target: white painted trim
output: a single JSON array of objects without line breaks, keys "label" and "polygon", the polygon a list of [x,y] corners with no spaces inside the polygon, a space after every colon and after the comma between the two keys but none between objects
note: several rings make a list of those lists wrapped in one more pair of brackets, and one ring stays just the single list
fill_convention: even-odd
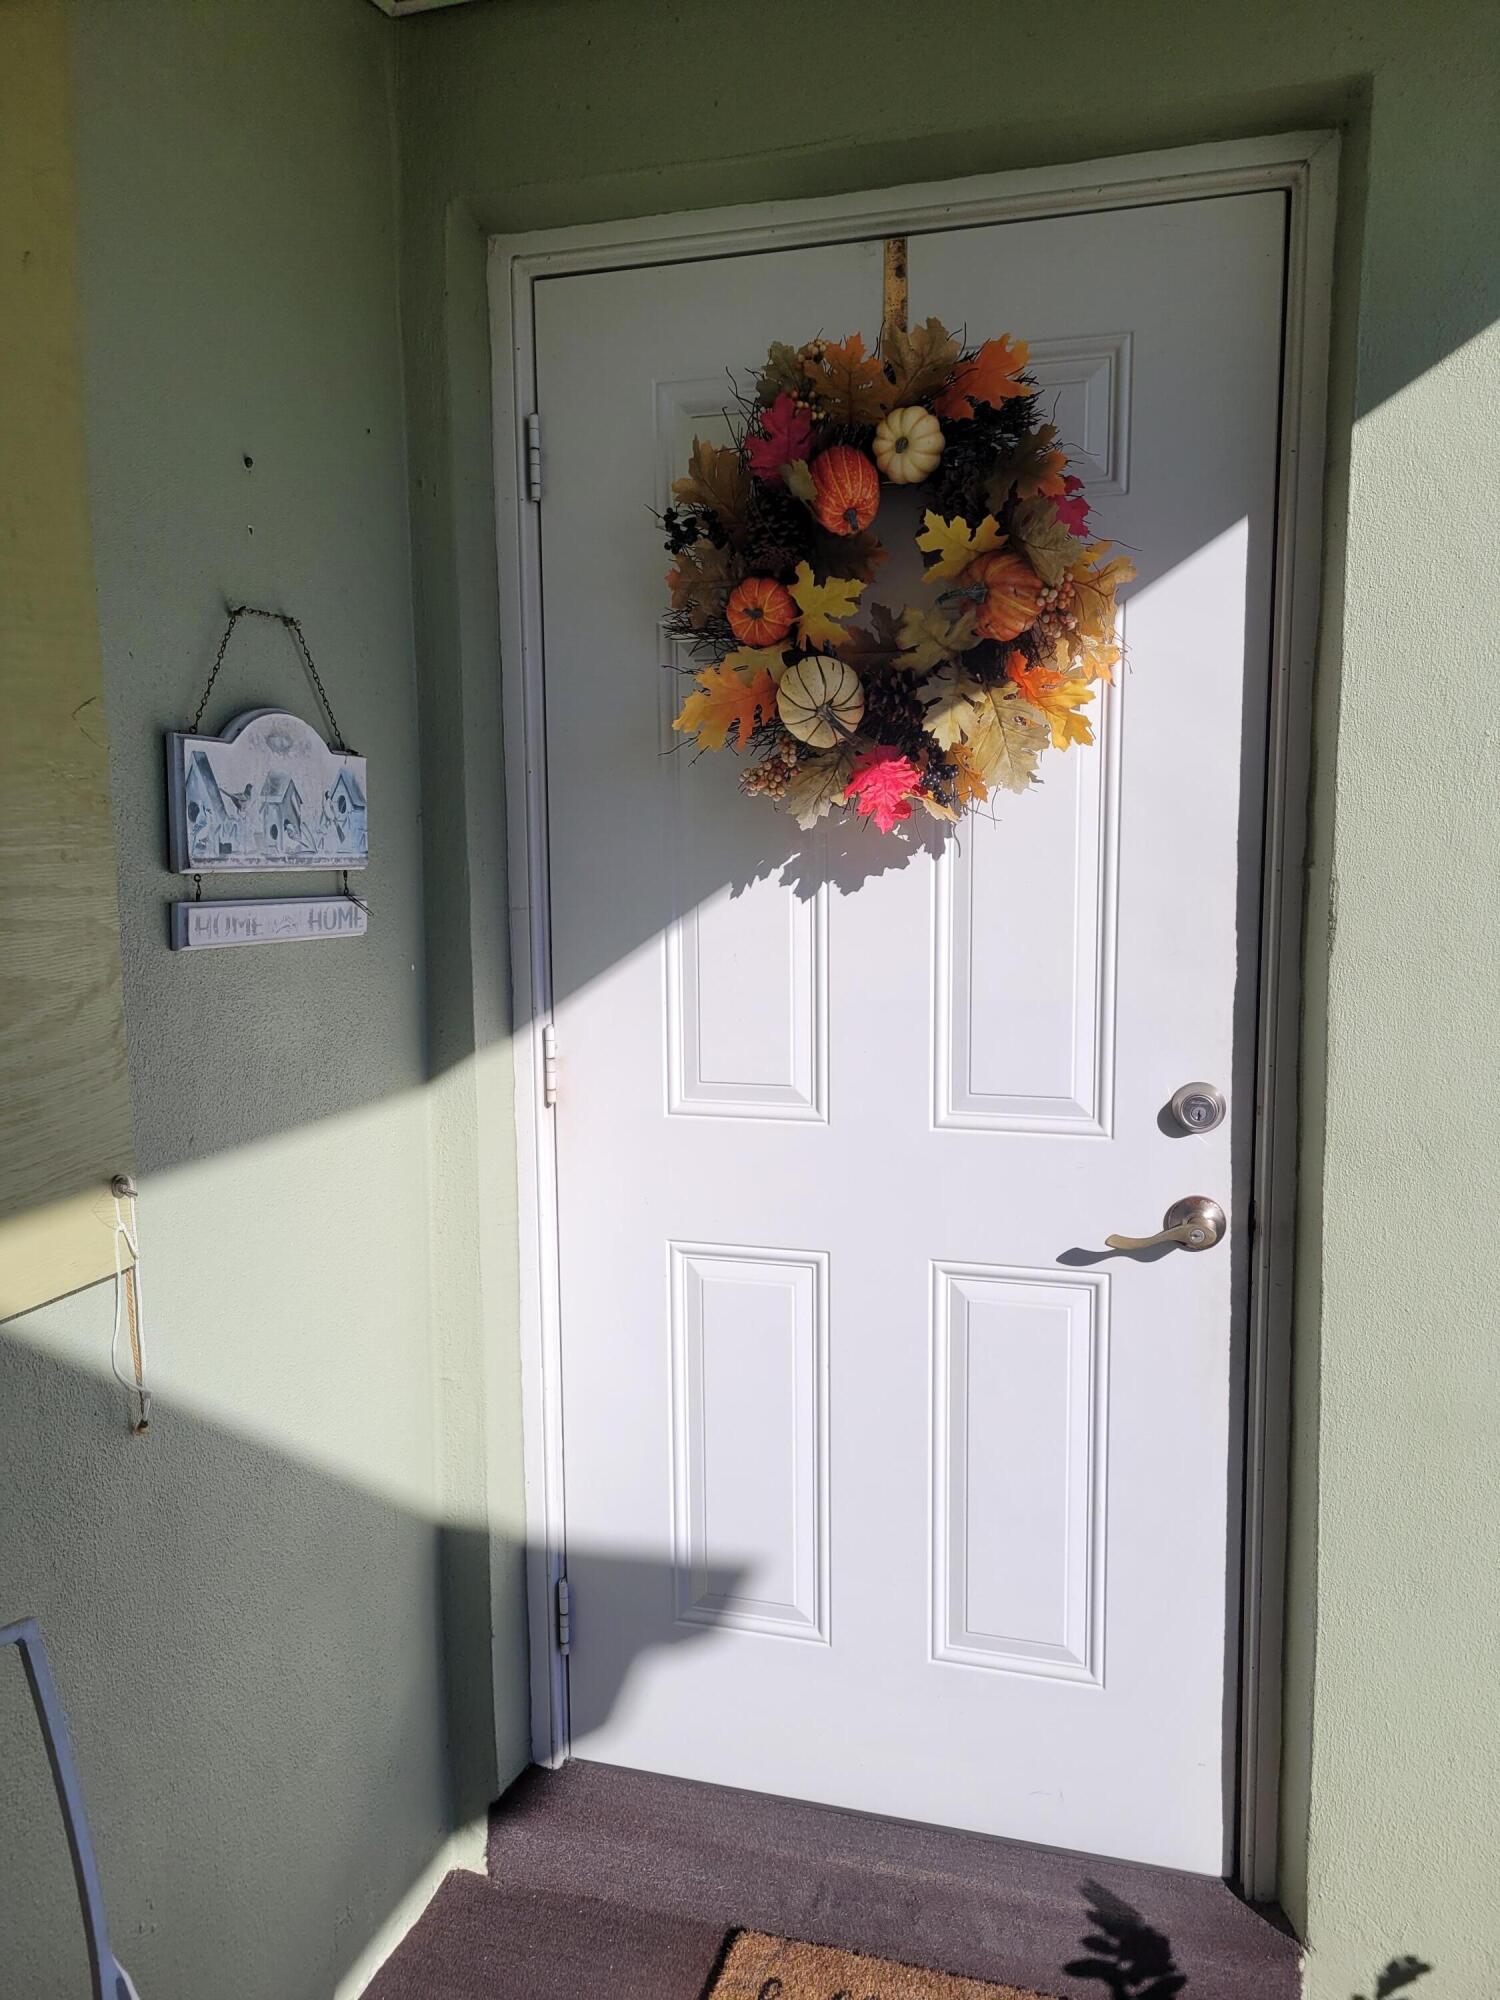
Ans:
[{"label": "white painted trim", "polygon": [[568,227],[491,240],[489,255],[497,518],[504,698],[513,955],[524,1375],[534,1756],[551,1765],[569,1754],[566,1665],[555,1644],[552,1591],[565,1545],[554,1147],[551,1120],[541,1108],[541,1026],[551,1018],[540,614],[535,513],[526,494],[525,421],[534,399],[532,288],[541,277],[814,244],[1264,190],[1285,190],[1290,208],[1282,442],[1278,497],[1261,991],[1256,1073],[1263,1111],[1254,1172],[1256,1212],[1245,1399],[1244,1551],[1235,1880],[1248,1896],[1275,1894],[1296,1138],[1298,1023],[1312,675],[1318,614],[1322,478],[1338,138],[1314,131],[833,197]]},{"label": "white painted trim", "polygon": [[1290,1445],[1290,1372],[1297,1195],[1304,863],[1310,810],[1313,701],[1321,588],[1322,521],[1339,139],[1330,133],[1314,144],[1289,183],[1282,415],[1273,602],[1256,1076],[1258,1105],[1252,1188],[1256,1226],[1252,1239],[1246,1376],[1238,1780],[1237,1883],[1252,1900],[1271,1901],[1277,1894],[1284,1611]]}]

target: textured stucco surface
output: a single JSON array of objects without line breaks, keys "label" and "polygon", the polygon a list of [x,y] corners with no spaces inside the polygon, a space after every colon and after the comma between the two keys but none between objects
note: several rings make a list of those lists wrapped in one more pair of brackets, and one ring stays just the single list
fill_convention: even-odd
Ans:
[{"label": "textured stucco surface", "polygon": [[[154,0],[142,7],[78,0],[72,18],[89,471],[117,845],[126,1020],[157,1411],[148,1440],[126,1436],[124,1400],[106,1380],[111,1301],[104,1286],[0,1329],[0,1619],[32,1611],[43,1621],[72,1723],[119,1954],[152,2000],[325,2000],[450,1853],[456,1791],[491,1792],[488,1716],[460,1787],[444,1677],[487,1691],[484,1604],[454,1607],[451,1578],[475,1576],[483,1491],[440,1418],[440,1375],[456,1334],[434,1334],[427,1211],[448,1170],[425,1077],[424,966],[391,85],[394,26],[361,0]],[[166,904],[186,889],[164,869],[162,732],[192,715],[230,598],[289,609],[301,617],[345,733],[370,760],[372,925],[364,941],[181,955],[167,951]],[[35,1951],[56,1914],[53,1875],[27,1875],[41,1808],[31,1766],[0,1745],[0,1989],[52,1992]],[[317,712],[293,650],[273,627],[237,634],[205,717],[210,728],[259,703]],[[455,1278],[443,1298],[462,1326],[474,1322]],[[256,881],[205,893],[275,893]]]},{"label": "textured stucco surface", "polygon": [[[962,0],[920,22],[894,0],[873,0],[856,14],[775,0],[705,9],[599,0],[510,0],[414,18],[397,42],[403,166],[403,272],[422,689],[429,751],[463,724],[477,657],[493,644],[475,438],[485,430],[480,262],[484,232],[845,189],[1287,129],[1338,126],[1345,136],[1331,406],[1325,622],[1318,672],[1314,830],[1308,889],[1305,1084],[1282,1897],[1311,1946],[1308,1987],[1315,2000],[1346,2000],[1398,1952],[1435,1961],[1442,1992],[1483,1993],[1500,1981],[1500,1926],[1493,1895],[1500,1752],[1487,1692],[1500,1640],[1495,1438],[1500,1398],[1489,1272],[1500,1157],[1489,1128],[1494,1088],[1496,733],[1487,693],[1495,558],[1486,498],[1500,485],[1495,321],[1500,283],[1491,193],[1500,164],[1494,13],[1478,0],[1265,0],[1184,7],[1172,0],[1053,10]],[[451,790],[440,806],[456,835],[466,804]]]}]

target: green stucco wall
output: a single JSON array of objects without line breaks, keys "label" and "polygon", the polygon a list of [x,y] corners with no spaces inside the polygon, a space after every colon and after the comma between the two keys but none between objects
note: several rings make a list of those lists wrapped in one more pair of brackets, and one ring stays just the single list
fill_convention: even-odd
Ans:
[{"label": "green stucco wall", "polygon": [[[418,571],[418,646],[428,754],[461,740],[493,633],[485,543],[482,234],[551,224],[879,185],[1290,129],[1342,128],[1344,155],[1312,852],[1308,890],[1303,1159],[1281,1897],[1309,1942],[1314,2000],[1349,2000],[1391,1956],[1415,1951],[1436,1964],[1433,1993],[1476,1996],[1500,1982],[1500,1928],[1493,1888],[1500,1750],[1489,1691],[1500,1642],[1499,1384],[1489,1279],[1500,1167],[1494,1136],[1496,918],[1492,856],[1500,830],[1488,610],[1496,576],[1491,497],[1500,485],[1496,421],[1500,252],[1492,210],[1500,153],[1494,10],[1470,0],[1121,1],[1051,9],[962,0],[925,15],[886,0],[851,11],[776,0],[693,8],[595,0],[508,0],[413,18],[398,41],[408,388]],[[448,790],[432,853],[459,851],[464,801]]]},{"label": "green stucco wall", "polygon": [[[1133,0],[1052,10],[959,0],[929,17],[877,0],[857,14],[769,0],[690,9],[628,0],[489,0],[392,24],[361,0],[73,0],[80,252],[92,513],[120,880],[126,1021],[159,1408],[152,1437],[134,1443],[106,1371],[110,1301],[94,1290],[0,1330],[0,1619],[35,1609],[48,1629],[73,1723],[119,1949],[152,2000],[304,2000],[351,1988],[526,1747],[509,1081],[482,247],[484,233],[1077,159],[1294,127],[1345,131],[1311,872],[1282,1897],[1310,1943],[1313,2000],[1349,2000],[1398,1952],[1434,1961],[1434,2000],[1500,1985],[1493,1879],[1500,1750],[1489,1691],[1500,1646],[1500,1381],[1486,1283],[1494,1216],[1496,731],[1489,709],[1500,260],[1491,202],[1500,169],[1494,24],[1487,4]],[[229,596],[285,605],[303,618],[348,735],[373,761],[372,931],[364,943],[175,958],[166,953],[160,734],[190,713]],[[258,700],[310,708],[291,653],[261,631],[236,640],[211,724]],[[5,1943],[35,1967],[47,1888],[40,1872],[6,1882]],[[25,1760],[5,1754],[16,1706],[0,1691],[0,1818],[29,1858]],[[496,1673],[492,1711],[486,1581],[494,1572]]]},{"label": "green stucco wall", "polygon": [[[450,1839],[493,1792],[483,1481],[471,1273],[452,1258],[434,1284],[428,1211],[443,1207],[455,1146],[427,1072],[420,821],[399,316],[392,79],[396,26],[362,0],[75,0],[70,19],[90,497],[111,759],[126,1021],[156,1413],[147,1439],[127,1436],[125,1399],[108,1380],[109,1287],[95,1288],[0,1329],[0,1623],[29,1611],[41,1617],[71,1720],[118,1953],[150,2000],[326,2000],[425,1897],[443,1860],[478,1849]],[[226,598],[285,608],[300,616],[345,732],[371,762],[370,935],[355,941],[175,956],[167,950],[167,904],[186,887],[165,871],[162,732],[190,718],[223,627]],[[63,1873],[15,1685],[0,1682],[0,1991],[63,2000],[53,1945]],[[317,712],[294,652],[278,631],[256,625],[237,635],[205,717],[210,728],[259,703]],[[447,1422],[451,1379],[461,1380],[465,1426]]]}]

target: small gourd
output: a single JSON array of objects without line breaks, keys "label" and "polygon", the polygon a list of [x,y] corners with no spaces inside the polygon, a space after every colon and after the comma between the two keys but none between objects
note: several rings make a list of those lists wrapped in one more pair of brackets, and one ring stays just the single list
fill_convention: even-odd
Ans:
[{"label": "small gourd", "polygon": [[770,647],[783,641],[791,631],[797,617],[796,605],[784,586],[770,578],[752,577],[740,583],[731,593],[727,601],[726,616],[732,633],[742,644],[753,647]]},{"label": "small gourd", "polygon": [[1035,623],[1041,609],[1040,602],[1044,587],[1041,579],[1024,558],[1009,552],[995,552],[981,556],[964,570],[956,595],[974,602],[976,630],[984,637],[1001,643],[1014,639]]},{"label": "small gourd", "polygon": [[873,462],[852,446],[835,445],[813,459],[809,468],[815,491],[814,515],[825,530],[836,535],[852,535],[870,526],[879,507],[879,477]]},{"label": "small gourd", "polygon": [[776,701],[781,722],[792,736],[816,749],[830,748],[845,740],[857,727],[864,715],[865,699],[859,677],[852,667],[832,655],[812,655],[794,660],[781,677]]},{"label": "small gourd", "polygon": [[879,471],[892,484],[916,484],[924,480],[937,466],[941,458],[945,440],[940,424],[933,414],[920,406],[908,406],[893,410],[883,418],[874,433],[872,449]]}]

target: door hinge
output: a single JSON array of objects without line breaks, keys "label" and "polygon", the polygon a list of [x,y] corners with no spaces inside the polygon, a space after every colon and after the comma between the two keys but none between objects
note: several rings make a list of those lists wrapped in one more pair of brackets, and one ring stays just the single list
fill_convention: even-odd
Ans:
[{"label": "door hinge", "polygon": [[559,1578],[555,1588],[556,1622],[556,1638],[559,1652],[566,1654],[571,1651],[571,1597],[569,1581],[565,1578]]},{"label": "door hinge", "polygon": [[543,496],[541,422],[539,414],[533,413],[528,415],[525,421],[527,497],[531,502],[540,502]]},{"label": "door hinge", "polygon": [[542,1077],[544,1105],[549,1108],[555,1107],[558,1097],[558,1067],[556,1033],[554,1025],[548,1022],[542,1028]]}]

